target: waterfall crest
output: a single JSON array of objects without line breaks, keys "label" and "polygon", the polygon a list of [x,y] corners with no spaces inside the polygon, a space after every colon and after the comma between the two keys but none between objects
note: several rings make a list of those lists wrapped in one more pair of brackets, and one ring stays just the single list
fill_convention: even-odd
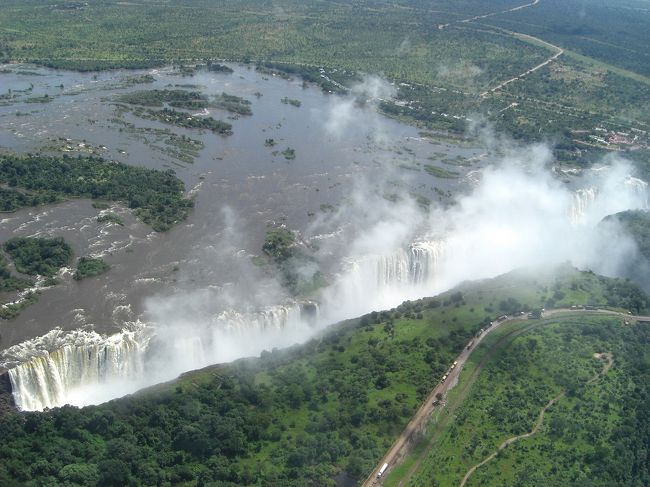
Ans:
[{"label": "waterfall crest", "polygon": [[573,194],[573,198],[571,206],[569,210],[569,217],[572,224],[577,224],[582,223],[588,211],[594,203],[597,196],[597,192],[596,188],[587,188],[585,189],[579,189]]},{"label": "waterfall crest", "polygon": [[11,348],[4,354],[5,366],[12,362],[21,361],[8,371],[14,397],[17,407],[22,410],[38,410],[62,405],[72,401],[81,406],[88,402],[82,398],[74,398],[78,389],[90,384],[101,385],[119,378],[127,378],[135,382],[142,378],[143,370],[143,358],[147,340],[146,335],[135,331],[125,331],[108,337],[104,337],[94,332],[78,331],[67,333],[57,328],[47,335]]},{"label": "waterfall crest", "polygon": [[[129,329],[107,337],[92,331],[76,330],[67,332],[57,328],[45,335],[10,348],[2,354],[0,364],[7,369],[16,406],[21,410],[39,410],[70,404],[80,406],[99,403],[137,390],[153,383],[171,379],[184,371],[232,359],[227,353],[233,342],[251,341],[246,339],[251,333],[256,335],[277,336],[285,331],[313,326],[318,321],[319,309],[318,303],[308,301],[270,307],[248,313],[228,310],[214,317],[209,327],[194,329],[188,334],[167,335],[160,329],[140,323],[132,324]],[[251,349],[251,353],[260,353],[262,349]]]}]

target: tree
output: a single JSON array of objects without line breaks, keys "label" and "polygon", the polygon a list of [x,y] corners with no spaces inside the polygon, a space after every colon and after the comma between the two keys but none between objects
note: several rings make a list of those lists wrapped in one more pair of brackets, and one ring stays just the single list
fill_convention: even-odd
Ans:
[{"label": "tree", "polygon": [[130,470],[129,466],[120,460],[112,459],[106,459],[99,463],[98,470],[99,468],[99,481],[98,485],[109,487],[123,487],[129,484]]},{"label": "tree", "polygon": [[59,478],[65,482],[68,482],[83,485],[95,485],[99,479],[99,473],[98,466],[94,464],[80,463],[76,463],[72,464],[69,464],[63,467],[59,472]]}]

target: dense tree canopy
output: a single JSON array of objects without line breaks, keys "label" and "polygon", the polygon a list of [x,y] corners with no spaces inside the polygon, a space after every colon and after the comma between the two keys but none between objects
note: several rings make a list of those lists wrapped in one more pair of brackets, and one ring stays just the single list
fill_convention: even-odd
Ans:
[{"label": "dense tree canopy", "polygon": [[13,188],[22,188],[36,194],[55,195],[62,197],[86,197],[109,200],[120,201],[132,208],[141,219],[158,231],[163,231],[186,218],[193,204],[191,200],[184,198],[184,184],[177,178],[172,170],[161,171],[131,166],[94,157],[53,157],[32,155],[24,156],[16,156],[2,155],[0,159],[0,180]]}]

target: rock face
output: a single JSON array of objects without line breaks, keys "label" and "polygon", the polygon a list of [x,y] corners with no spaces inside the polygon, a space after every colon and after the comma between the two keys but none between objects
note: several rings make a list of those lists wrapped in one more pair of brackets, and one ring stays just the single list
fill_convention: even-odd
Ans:
[{"label": "rock face", "polygon": [[0,416],[7,413],[8,411],[15,410],[15,404],[12,393],[11,384],[10,380],[9,375],[5,370],[0,369]]}]

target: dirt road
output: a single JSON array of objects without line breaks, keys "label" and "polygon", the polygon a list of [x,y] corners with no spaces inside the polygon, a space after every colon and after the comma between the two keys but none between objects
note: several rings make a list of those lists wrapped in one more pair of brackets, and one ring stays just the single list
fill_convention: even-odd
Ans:
[{"label": "dirt road", "polygon": [[[431,415],[436,408],[433,404],[438,394],[444,395],[457,383],[459,374],[467,360],[478,346],[488,334],[507,323],[526,320],[526,316],[514,316],[498,322],[494,322],[494,325],[488,328],[478,337],[473,339],[470,347],[466,346],[456,360],[456,365],[449,373],[446,380],[437,384],[426,399],[403,431],[364,482],[362,487],[380,486],[385,475],[408,454],[418,438],[418,434],[424,430]],[[628,320],[645,321],[650,322],[650,316],[635,316],[618,312],[606,310],[564,309],[547,310],[544,314],[545,318],[562,314],[587,313],[622,317]],[[389,464],[381,479],[376,476],[384,463]],[[561,397],[553,399],[542,412],[541,417],[543,422],[543,412],[553,403]],[[526,330],[521,330],[517,335]]]},{"label": "dirt road", "polygon": [[536,42],[556,50],[555,54],[554,54],[543,62],[524,72],[514,77],[502,82],[496,86],[480,94],[480,96],[485,97],[492,93],[501,89],[512,82],[519,80],[527,76],[549,64],[555,60],[564,53],[564,49],[560,47],[543,40],[536,37],[525,34],[513,32],[508,32],[512,35],[521,39]]},{"label": "dirt road", "polygon": [[509,445],[515,442],[535,435],[543,424],[545,414],[548,409],[549,408],[566,395],[566,391],[564,391],[553,398],[543,407],[533,428],[530,432],[515,437],[509,438],[499,445],[497,449],[481,462],[471,468],[466,474],[462,480],[459,487],[464,487],[466,483],[476,470],[496,457],[500,451],[504,449]]},{"label": "dirt road", "polygon": [[[528,438],[536,434],[543,424],[545,414],[548,409],[566,395],[566,391],[563,391],[553,398],[543,407],[533,428],[530,432],[513,437],[507,439],[500,444],[497,449],[482,461],[470,468],[460,483],[459,487],[464,487],[466,483],[476,470],[496,457],[498,453],[511,444],[523,439]],[[592,383],[606,374],[613,365],[613,357],[610,351],[598,354],[594,354],[594,358],[603,359],[607,360],[601,372],[598,373],[586,383],[588,384]]]},{"label": "dirt road", "polygon": [[466,23],[498,15],[516,11],[537,5],[541,0],[534,0],[533,2],[515,7],[510,9],[476,16],[469,18],[456,21],[446,24],[439,25],[439,29],[443,29],[453,24],[458,23]]}]

